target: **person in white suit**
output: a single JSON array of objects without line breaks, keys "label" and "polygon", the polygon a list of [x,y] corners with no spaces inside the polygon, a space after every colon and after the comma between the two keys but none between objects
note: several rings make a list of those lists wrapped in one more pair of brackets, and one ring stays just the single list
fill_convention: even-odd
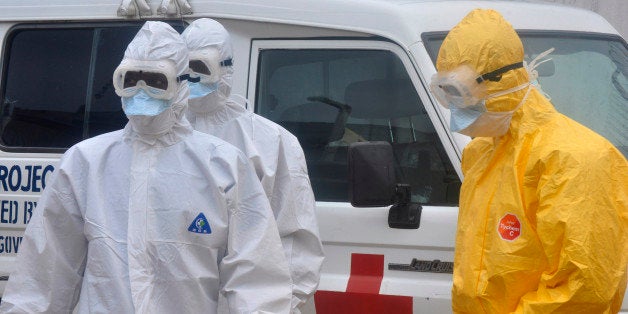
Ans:
[{"label": "person in white suit", "polygon": [[269,203],[249,161],[237,148],[219,139],[193,130],[184,115],[187,104],[188,88],[184,75],[188,67],[188,49],[179,34],[164,22],[146,22],[127,48],[122,62],[114,74],[114,84],[129,122],[124,129],[85,140],[70,148],[64,155],[51,183],[45,190],[26,232],[18,257],[17,268],[10,276],[0,310],[4,313],[70,313],[75,308],[80,313],[217,313],[222,299],[231,313],[287,313],[290,307],[291,282],[287,264]]},{"label": "person in white suit", "polygon": [[293,283],[292,292],[292,313],[299,313],[299,308],[315,293],[320,277],[320,271],[324,256],[315,213],[315,201],[307,170],[304,153],[296,137],[279,125],[247,110],[242,105],[230,100],[233,69],[232,45],[229,33],[218,21],[204,18],[193,21],[182,33],[190,54],[190,96],[188,110],[186,114],[194,129],[221,138],[242,150],[254,166],[271,205],[288,262]]}]

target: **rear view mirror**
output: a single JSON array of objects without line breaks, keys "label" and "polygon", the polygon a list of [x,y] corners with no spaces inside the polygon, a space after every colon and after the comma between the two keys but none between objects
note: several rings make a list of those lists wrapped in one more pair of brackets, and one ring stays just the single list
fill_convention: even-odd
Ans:
[{"label": "rear view mirror", "polygon": [[395,182],[396,181],[393,166],[393,153],[391,145],[387,142],[358,142],[350,144],[348,153],[349,175],[349,196],[351,204],[356,207],[366,207],[387,206],[392,204],[394,200]]}]

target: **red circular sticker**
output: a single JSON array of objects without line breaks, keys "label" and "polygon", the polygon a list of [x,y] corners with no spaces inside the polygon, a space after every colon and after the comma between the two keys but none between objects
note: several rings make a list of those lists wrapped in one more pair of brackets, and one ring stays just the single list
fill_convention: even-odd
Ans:
[{"label": "red circular sticker", "polygon": [[507,214],[502,218],[500,219],[497,230],[501,237],[503,239],[511,241],[515,239],[520,236],[521,232],[521,225],[519,220],[516,215],[512,214]]}]

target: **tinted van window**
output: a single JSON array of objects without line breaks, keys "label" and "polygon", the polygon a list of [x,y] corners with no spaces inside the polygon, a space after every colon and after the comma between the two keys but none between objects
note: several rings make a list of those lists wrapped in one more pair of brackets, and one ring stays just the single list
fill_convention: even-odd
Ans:
[{"label": "tinted van window", "polygon": [[457,205],[460,182],[446,155],[434,128],[401,61],[393,52],[381,50],[315,49],[265,49],[260,52],[256,106],[257,112],[283,126],[297,136],[305,152],[311,182],[317,200],[328,201],[348,201],[347,168],[347,148],[350,143],[361,141],[387,141],[392,144],[395,155],[395,168],[398,181],[411,184],[413,201],[425,204]]},{"label": "tinted van window", "polygon": [[[67,148],[84,139],[104,133],[122,128],[127,120],[121,108],[120,98],[115,94],[112,82],[112,73],[122,59],[126,47],[141,27],[140,23],[89,26],[63,27],[52,26],[48,28],[20,26],[13,30],[6,41],[3,78],[1,116],[1,133],[0,140],[5,149],[27,151],[42,148]],[[175,28],[182,31],[183,25],[175,24]]]},{"label": "tinted van window", "polygon": [[85,93],[88,79],[93,31],[79,29],[69,30],[30,30],[18,31],[12,39],[10,45],[3,105],[2,126],[2,142],[8,146],[31,147],[65,147],[82,139],[83,118],[85,111]]}]

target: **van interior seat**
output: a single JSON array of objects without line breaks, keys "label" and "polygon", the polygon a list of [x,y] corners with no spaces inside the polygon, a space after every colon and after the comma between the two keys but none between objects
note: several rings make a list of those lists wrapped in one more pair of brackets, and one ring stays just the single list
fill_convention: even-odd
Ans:
[{"label": "van interior seat", "polygon": [[344,175],[340,171],[347,172],[346,159],[341,167],[336,166],[337,162],[327,162],[324,158],[328,144],[341,139],[342,135],[331,138],[339,111],[337,108],[321,102],[308,102],[287,109],[282,112],[277,122],[297,137],[305,154],[311,183],[316,194],[316,199],[334,201],[347,199],[348,188]]},{"label": "van interior seat", "polygon": [[[412,188],[412,201],[423,203],[447,203],[449,196],[446,180],[446,171],[443,166],[443,155],[439,150],[439,139],[426,113],[410,78],[403,79],[377,79],[354,82],[347,87],[345,95],[346,103],[352,107],[351,118],[375,120],[376,119],[385,120],[391,125],[379,125],[375,123],[360,124],[369,130],[361,130],[350,123],[349,128],[371,140],[385,140],[391,143],[395,161],[395,171],[397,182],[410,184]],[[406,127],[400,127],[391,122],[406,119],[415,121]],[[414,122],[426,125],[414,125]]]},{"label": "van interior seat", "polygon": [[298,135],[301,145],[309,148],[318,148],[323,147],[332,141],[335,141],[341,138],[331,138],[335,120],[338,113],[338,109],[326,104],[319,102],[309,102],[286,109],[281,115],[278,122],[281,125],[292,133]]},{"label": "van interior seat", "polygon": [[[355,82],[348,85],[345,91],[345,104],[352,108],[345,130],[349,129],[359,137],[369,141],[381,140],[391,142],[396,161],[395,170],[399,183],[407,183],[412,186],[413,200],[423,203],[445,203],[449,196],[442,159],[447,157],[438,151],[439,140],[432,126],[410,127],[409,119],[419,122],[430,123],[428,119],[420,119],[426,114],[410,79],[375,79]],[[278,123],[298,137],[306,156],[311,182],[317,194],[317,199],[334,201],[346,200],[348,195],[347,177],[347,153],[349,141],[341,134],[332,135],[340,112],[338,108],[322,102],[308,102],[287,109],[281,113]],[[406,126],[389,125],[390,121],[406,121]]]}]

